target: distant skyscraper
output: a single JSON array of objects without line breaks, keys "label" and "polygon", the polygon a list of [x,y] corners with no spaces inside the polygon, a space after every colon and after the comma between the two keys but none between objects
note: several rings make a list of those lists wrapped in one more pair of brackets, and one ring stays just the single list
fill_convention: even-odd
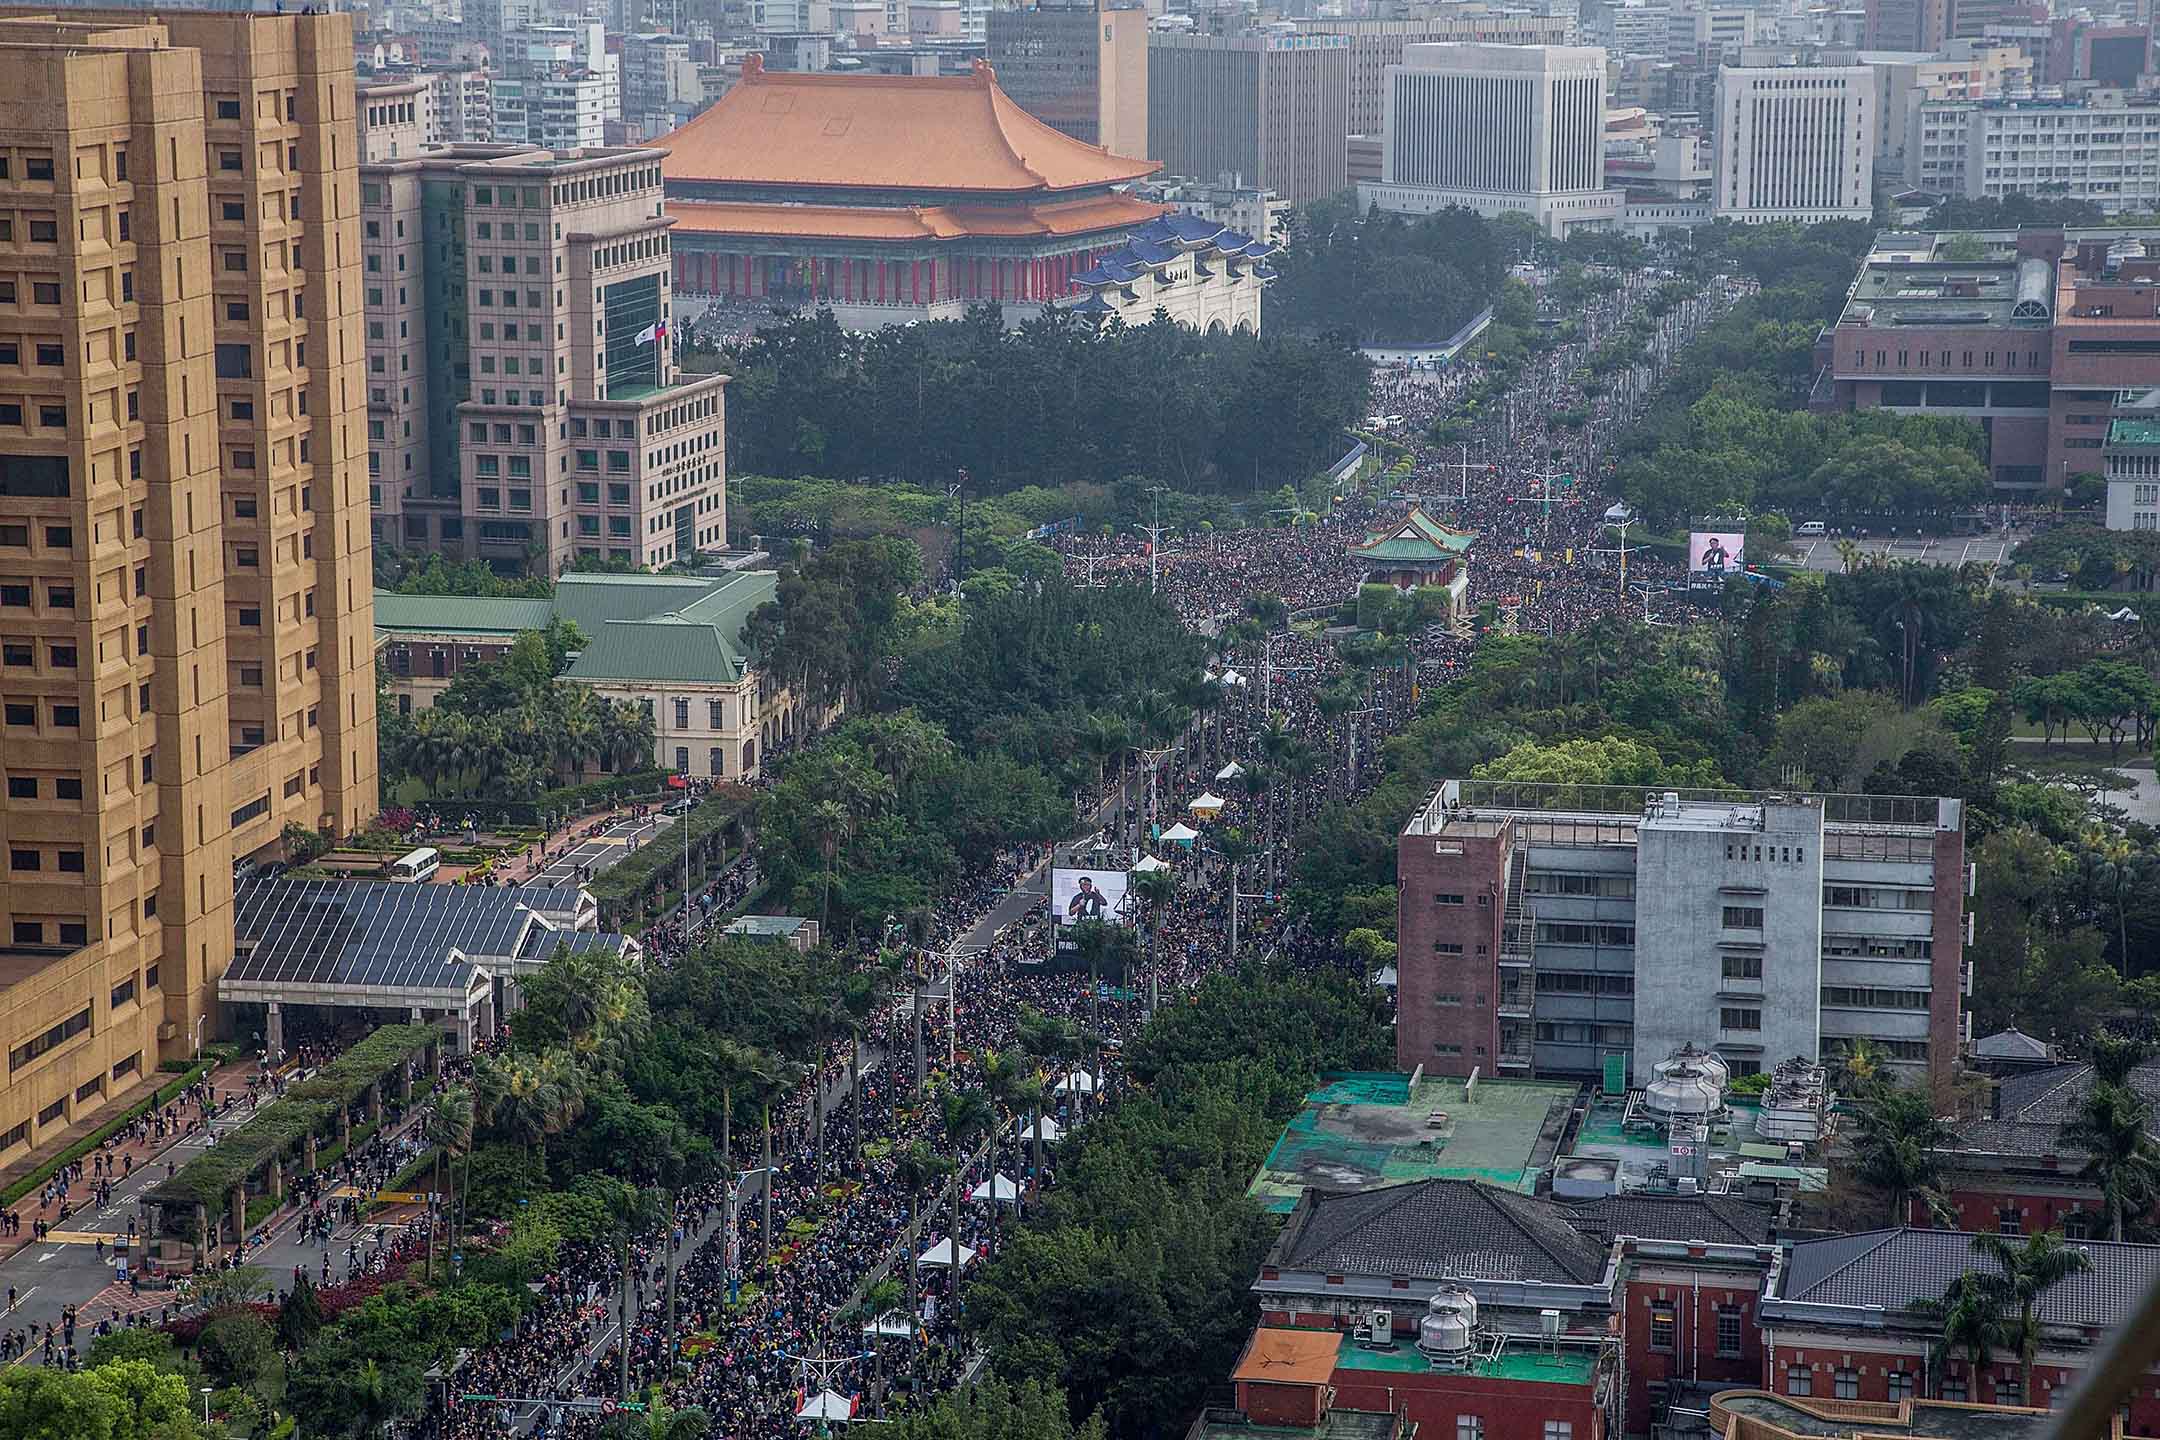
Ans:
[{"label": "distant skyscraper", "polygon": [[1360,187],[1361,198],[1389,210],[1421,214],[1460,205],[1488,216],[1522,213],[1556,235],[1613,222],[1623,210],[1624,194],[1604,187],[1605,51],[1594,47],[1421,44],[1407,47],[1402,65],[1390,67],[1383,147],[1383,180]]},{"label": "distant skyscraper", "polygon": [[1153,33],[1149,37],[1148,140],[1167,173],[1210,179],[1226,175],[1274,191],[1295,205],[1329,197],[1349,188],[1347,165],[1350,41],[1344,36],[1264,33],[1218,36]]},{"label": "distant skyscraper", "polygon": [[987,54],[1002,89],[1030,113],[1072,138],[1133,158],[1148,158],[1148,13],[1143,9],[1101,8],[1096,0],[1073,4],[1046,3],[1024,10],[993,10],[987,20]]},{"label": "distant skyscraper", "polygon": [[1717,91],[1715,213],[1743,221],[1866,219],[1872,215],[1876,116],[1874,74],[1868,66],[1841,67],[1727,68],[1719,73]]}]

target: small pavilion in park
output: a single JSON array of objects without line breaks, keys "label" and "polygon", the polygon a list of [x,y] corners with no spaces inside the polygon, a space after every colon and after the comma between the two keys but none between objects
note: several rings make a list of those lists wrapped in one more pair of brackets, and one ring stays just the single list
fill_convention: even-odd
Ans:
[{"label": "small pavilion in park", "polygon": [[1425,515],[1420,508],[1412,508],[1405,518],[1350,548],[1350,553],[1367,566],[1365,584],[1387,583],[1404,592],[1424,587],[1447,587],[1460,590],[1466,577],[1466,554],[1476,537],[1475,533],[1457,530]]}]

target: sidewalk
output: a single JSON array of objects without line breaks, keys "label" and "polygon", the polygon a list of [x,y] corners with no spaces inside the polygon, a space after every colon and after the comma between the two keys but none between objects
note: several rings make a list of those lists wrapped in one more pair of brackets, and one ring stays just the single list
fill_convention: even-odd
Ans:
[{"label": "sidewalk", "polygon": [[[0,1189],[37,1170],[176,1077],[160,1072],[155,1084],[147,1084],[117,1104],[102,1108],[38,1147],[22,1159],[0,1169]],[[126,1158],[133,1157],[137,1175],[175,1149],[185,1137],[184,1121],[180,1130],[158,1138],[153,1127],[148,1136],[113,1145],[105,1152],[118,1171],[112,1178],[126,1177]],[[17,1235],[0,1238],[0,1262],[33,1243],[33,1222],[43,1219],[60,1227],[62,1207],[41,1205],[39,1191],[33,1191],[8,1208],[21,1219],[22,1230]],[[254,1060],[236,1060],[213,1070],[205,1079],[219,1095],[244,1094],[246,1077],[260,1069]],[[94,1178],[72,1185],[68,1208],[71,1214],[82,1210]],[[82,1157],[86,1165],[98,1151]]]}]

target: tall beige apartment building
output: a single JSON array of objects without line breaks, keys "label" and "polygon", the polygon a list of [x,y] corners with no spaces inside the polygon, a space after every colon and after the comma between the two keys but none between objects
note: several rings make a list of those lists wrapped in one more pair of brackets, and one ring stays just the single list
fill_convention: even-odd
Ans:
[{"label": "tall beige apartment building", "polygon": [[425,145],[427,107],[395,85],[363,96],[361,182],[368,490],[376,539],[405,550],[434,551],[557,574],[579,556],[658,566],[726,544],[723,375],[682,376],[668,334],[673,258],[661,184],[662,149],[647,147],[552,151],[524,145]]},{"label": "tall beige apartment building", "polygon": [[352,40],[345,15],[0,10],[0,768],[7,867],[0,876],[0,1031],[8,1056],[0,1091],[0,1165],[148,1080],[214,1030],[216,985],[232,955],[233,860],[277,846],[286,823],[350,832],[376,810],[376,740],[360,315],[361,286]]}]

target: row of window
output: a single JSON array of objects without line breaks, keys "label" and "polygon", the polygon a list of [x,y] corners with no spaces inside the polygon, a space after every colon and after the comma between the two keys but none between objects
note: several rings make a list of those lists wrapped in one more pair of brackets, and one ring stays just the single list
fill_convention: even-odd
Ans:
[{"label": "row of window", "polygon": [[[1459,1413],[1456,1418],[1455,1440],[1484,1440],[1484,1417]],[[1572,1422],[1565,1420],[1548,1420],[1543,1421],[1541,1440],[1573,1440]]]},{"label": "row of window", "polygon": [[1634,875],[1589,872],[1532,871],[1526,872],[1525,894],[1626,899],[1633,898],[1636,892]]},{"label": "row of window", "polygon": [[88,1032],[91,1027],[91,1009],[87,1006],[79,1012],[23,1044],[12,1048],[9,1055],[9,1069],[11,1074],[45,1055],[74,1037]]},{"label": "row of window", "polygon": [[1826,986],[1821,989],[1821,1005],[1833,1007],[1901,1009],[1923,1011],[1930,1009],[1931,995],[1930,990],[1880,987]]},{"label": "row of window", "polygon": [[[1744,1315],[1739,1306],[1719,1305],[1716,1310],[1715,1327],[1716,1353],[1719,1358],[1730,1359],[1742,1358]],[[1653,1351],[1672,1353],[1677,1349],[1677,1303],[1672,1301],[1652,1301],[1650,1307],[1649,1344]]]},{"label": "row of window", "polygon": [[[13,873],[41,873],[45,868],[45,852],[34,846],[10,846],[9,855],[9,870]],[[54,869],[60,874],[82,874],[85,870],[84,850],[78,849],[60,849],[54,852]]]},{"label": "row of window", "polygon": [[[1805,1364],[1789,1364],[1786,1368],[1786,1393],[1795,1396],[1810,1396],[1815,1394],[1813,1368]],[[1888,1399],[1893,1402],[1914,1398],[1917,1394],[1917,1376],[1915,1372],[1895,1370],[1886,1375]],[[1859,1372],[1851,1366],[1840,1366],[1833,1373],[1834,1398],[1855,1400],[1859,1398]],[[1962,1378],[1943,1377],[1941,1399],[1964,1401],[1965,1384]],[[2014,1381],[1997,1385],[1996,1403],[2010,1405],[2022,1403],[2017,1399],[2018,1385]]]}]

